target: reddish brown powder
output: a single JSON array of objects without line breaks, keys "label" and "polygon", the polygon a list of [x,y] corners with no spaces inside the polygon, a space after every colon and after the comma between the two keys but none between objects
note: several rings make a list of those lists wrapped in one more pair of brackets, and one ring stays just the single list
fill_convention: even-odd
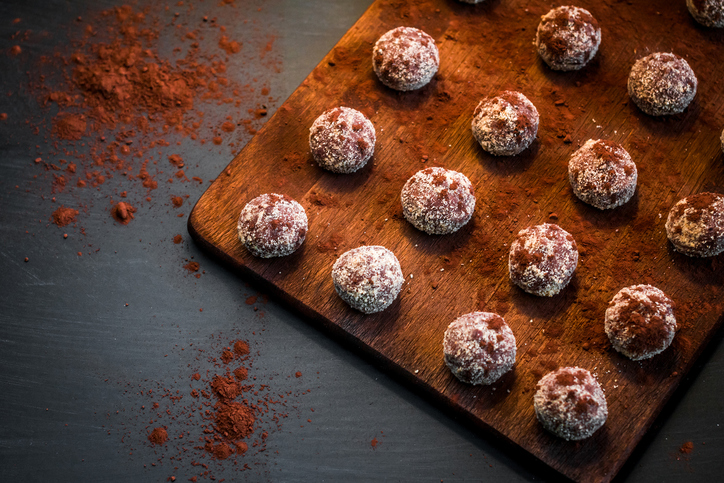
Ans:
[{"label": "reddish brown powder", "polygon": [[161,445],[166,443],[168,439],[168,435],[166,430],[162,427],[157,427],[150,433],[148,437],[149,441],[155,445]]},{"label": "reddish brown powder", "polygon": [[60,227],[65,226],[76,221],[76,217],[80,211],[74,209],[65,207],[62,205],[53,212],[51,218],[53,222]]},{"label": "reddish brown powder", "polygon": [[682,454],[687,454],[687,455],[692,453],[694,447],[693,442],[689,441],[683,443],[679,450]]},{"label": "reddish brown powder", "polygon": [[233,349],[235,354],[240,357],[249,354],[250,351],[248,343],[242,340],[238,340],[234,342]]},{"label": "reddish brown powder", "polygon": [[125,202],[119,202],[113,206],[111,212],[111,216],[119,223],[123,225],[127,225],[134,217],[134,213],[138,210],[136,208],[129,204]]},{"label": "reddish brown powder", "polygon": [[183,238],[181,234],[178,234],[174,236],[173,241],[174,244],[179,244],[183,242]]}]

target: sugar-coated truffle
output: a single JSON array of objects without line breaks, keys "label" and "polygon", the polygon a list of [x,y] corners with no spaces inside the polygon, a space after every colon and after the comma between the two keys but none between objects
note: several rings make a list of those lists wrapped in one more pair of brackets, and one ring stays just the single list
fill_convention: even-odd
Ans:
[{"label": "sugar-coated truffle", "polygon": [[454,320],[445,331],[443,343],[444,360],[451,371],[460,381],[475,385],[487,385],[492,384],[513,367],[516,357],[516,343],[514,334],[503,318],[497,314],[485,312],[472,312],[464,315]]},{"label": "sugar-coated truffle", "polygon": [[307,233],[308,221],[304,208],[297,202],[286,195],[271,193],[261,195],[248,202],[241,211],[238,221],[237,228],[239,238],[249,252],[258,257],[269,258],[289,255],[298,249],[304,241]]},{"label": "sugar-coated truffle", "polygon": [[332,277],[335,289],[340,297],[353,308],[367,314],[379,312],[387,308],[397,297],[401,289],[404,279],[399,261],[391,251],[381,246],[362,246],[343,253],[334,264],[332,271]]},{"label": "sugar-coated truffle", "polygon": [[541,18],[536,35],[536,45],[540,56],[552,70],[567,71],[579,70],[589,62],[597,53],[601,40],[601,30],[595,18],[585,9],[573,6],[561,6],[550,11]]},{"label": "sugar-coated truffle", "polygon": [[638,60],[631,69],[628,81],[628,91],[631,98],[640,109],[647,114],[656,116],[677,114],[683,112],[694,98],[697,90],[698,81],[695,74],[687,62],[682,58],[672,53],[659,53],[651,54]]},{"label": "sugar-coated truffle", "polygon": [[374,71],[383,84],[393,89],[401,91],[409,91],[418,89],[428,84],[437,72],[440,62],[438,49],[433,38],[423,31],[412,27],[399,27],[385,33],[374,45],[372,60]]},{"label": "sugar-coated truffle", "polygon": [[687,0],[686,3],[690,13],[697,22],[708,27],[715,27],[720,28],[724,27],[724,0]]},{"label": "sugar-coated truffle", "polygon": [[641,360],[650,358],[660,353],[669,347],[674,337],[677,327],[673,309],[673,302],[666,296],[664,292],[654,286],[641,284],[623,288],[611,300],[605,314],[605,331],[614,348],[620,353],[633,360]]},{"label": "sugar-coated truffle", "polygon": [[668,238],[676,250],[688,256],[707,257],[715,256],[724,251],[724,195],[708,192],[704,192],[686,197],[675,204],[670,211],[665,225]]},{"label": "sugar-coated truffle", "polygon": [[374,153],[376,138],[376,134],[374,126],[366,116],[355,109],[344,107],[338,107],[327,111],[318,117],[310,128],[309,143],[313,157],[320,167],[329,171],[339,173],[352,173],[365,166]]},{"label": "sugar-coated truffle", "polygon": [[604,140],[589,140],[571,156],[568,166],[569,181],[576,196],[583,201],[599,209],[611,209],[622,205],[631,199],[636,189],[637,181],[637,168],[627,151],[619,144]]},{"label": "sugar-coated truffle", "polygon": [[577,266],[578,260],[578,252],[576,243],[572,235],[555,224],[543,224],[526,228],[520,231],[510,247],[509,260],[509,272],[511,281],[527,292],[539,296],[552,296],[558,294],[570,281]]},{"label": "sugar-coated truffle", "polygon": [[545,429],[559,437],[569,441],[581,440],[590,437],[606,422],[608,414],[607,404],[604,392],[596,379],[591,375],[589,371],[578,367],[563,367],[544,376],[537,384],[537,388],[534,398],[534,407],[537,418]]},{"label": "sugar-coated truffle", "polygon": [[521,93],[514,91],[506,91],[496,97],[483,99],[475,109],[472,122],[472,131],[474,136],[484,150],[491,154],[498,156],[510,156],[518,154],[530,146],[537,134],[539,123],[539,115],[535,106]]},{"label": "sugar-coated truffle", "polygon": [[469,221],[473,213],[476,201],[472,184],[466,176],[458,172],[438,167],[431,167],[417,172],[405,184],[401,193],[401,200],[404,217],[416,228],[429,234],[447,234],[455,232]]}]

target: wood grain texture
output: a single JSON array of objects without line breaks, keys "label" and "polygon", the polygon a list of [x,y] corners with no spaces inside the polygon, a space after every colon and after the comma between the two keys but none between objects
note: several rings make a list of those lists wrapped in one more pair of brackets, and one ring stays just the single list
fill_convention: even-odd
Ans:
[{"label": "wood grain texture", "polygon": [[[308,317],[355,342],[437,398],[575,481],[609,481],[620,469],[724,318],[724,258],[693,259],[672,251],[663,226],[670,207],[682,197],[702,191],[724,192],[724,163],[719,138],[724,122],[724,33],[698,26],[680,2],[581,2],[577,5],[589,9],[603,27],[599,54],[581,72],[553,73],[537,56],[533,44],[537,23],[550,7],[542,2],[490,1],[476,7],[446,0],[379,0],[356,23],[203,195],[190,215],[189,230],[196,241],[223,260],[260,280]],[[493,311],[503,316],[516,334],[518,353],[516,368],[491,387],[471,387],[458,382],[444,365],[441,348],[443,331],[455,317],[474,310]],[[619,288],[640,283],[656,285],[675,301],[679,331],[668,351],[640,364],[623,358],[611,348],[603,329],[603,311]],[[537,422],[531,402],[537,380],[548,371],[564,365],[584,367],[594,373],[606,391],[610,414],[606,425],[588,440],[576,443],[562,441],[545,432]],[[509,281],[507,263],[509,245],[519,229],[553,221],[576,237],[581,257],[573,282],[558,296],[543,299],[524,293]],[[477,204],[472,221],[454,235],[430,236],[416,230],[402,218],[399,193],[408,177],[429,165],[462,171],[476,187]],[[634,199],[618,209],[602,212],[575,199],[567,179],[567,161],[573,151],[591,137],[622,143],[637,164],[640,178]],[[366,316],[351,309],[336,295],[329,273],[337,255],[363,244],[384,245],[399,257],[406,279],[400,298],[383,313]],[[306,243],[294,255],[277,260],[254,259],[238,242],[235,223],[244,204],[265,191],[290,195],[306,208],[310,224]],[[309,154],[308,129],[321,112],[341,104],[365,112],[378,130],[375,157],[366,167],[353,175],[338,175],[319,170]],[[685,58],[699,77],[699,93],[684,114],[664,119],[646,116],[629,101],[625,83],[634,60],[655,51],[671,51]],[[371,69],[371,46],[385,31],[401,25],[420,27],[435,38],[440,50],[441,68],[431,84],[417,92],[399,93],[380,85]],[[481,98],[509,89],[522,91],[537,107],[542,118],[537,140],[517,157],[495,158],[482,151],[470,132],[471,114]]]}]

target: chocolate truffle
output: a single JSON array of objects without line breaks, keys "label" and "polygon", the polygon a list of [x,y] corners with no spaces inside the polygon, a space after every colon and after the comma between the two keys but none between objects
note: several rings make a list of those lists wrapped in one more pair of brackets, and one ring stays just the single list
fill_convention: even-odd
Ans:
[{"label": "chocolate truffle", "polygon": [[604,392],[598,382],[587,370],[577,367],[563,367],[544,376],[537,384],[537,390],[534,396],[534,407],[537,418],[545,429],[559,437],[569,441],[581,440],[589,437],[605,424],[608,414],[607,404]]},{"label": "chocolate truffle", "polygon": [[373,155],[375,146],[376,136],[374,125],[360,112],[346,107],[337,107],[324,113],[316,119],[310,129],[309,143],[312,154],[315,160],[322,168],[335,173],[352,173],[363,167]]},{"label": "chocolate truffle", "polygon": [[571,156],[568,166],[569,181],[576,196],[583,201],[602,210],[615,208],[629,201],[632,197],[636,189],[637,179],[637,168],[627,151],[620,145],[611,141],[599,140],[589,140]]},{"label": "chocolate truffle", "polygon": [[335,288],[340,297],[353,308],[367,314],[379,312],[388,307],[397,297],[401,289],[404,279],[399,262],[392,252],[381,246],[362,246],[343,253],[334,264],[332,271],[332,277]]},{"label": "chocolate truffle", "polygon": [[534,105],[521,93],[514,91],[505,91],[497,97],[483,99],[475,109],[472,122],[472,131],[474,136],[484,150],[496,156],[510,156],[518,154],[527,148],[536,137],[539,123],[539,114]]},{"label": "chocolate truffle", "polygon": [[653,53],[636,61],[630,73],[628,81],[628,91],[631,98],[640,109],[647,114],[656,116],[677,114],[683,112],[693,99],[696,93],[698,81],[692,69],[684,59],[671,53]]},{"label": "chocolate truffle", "polygon": [[308,227],[307,217],[304,208],[289,196],[271,193],[261,195],[248,202],[241,211],[238,221],[237,228],[239,239],[254,256],[265,258],[284,256],[291,254],[301,246],[305,239]]},{"label": "chocolate truffle", "polygon": [[715,27],[720,28],[724,27],[724,0],[687,0],[686,3],[690,13],[698,23],[708,27]]},{"label": "chocolate truffle", "polygon": [[511,246],[509,256],[509,271],[511,281],[527,292],[539,296],[552,296],[557,294],[570,282],[578,262],[578,255],[577,246],[573,236],[555,224],[544,224],[526,228],[520,231]]},{"label": "chocolate truffle", "polygon": [[383,84],[393,89],[401,91],[409,91],[418,89],[428,84],[437,72],[439,65],[439,53],[433,38],[421,30],[410,27],[399,27],[385,33],[374,45],[372,61],[374,71]]},{"label": "chocolate truffle", "polygon": [[561,6],[550,11],[541,18],[536,35],[536,45],[540,56],[552,70],[567,71],[579,70],[596,55],[601,41],[601,30],[595,18],[585,9],[572,6]]},{"label": "chocolate truffle", "polygon": [[455,232],[469,221],[473,213],[476,200],[471,182],[466,176],[458,172],[438,167],[432,167],[417,172],[405,184],[401,193],[403,215],[416,228],[429,234],[447,234]]},{"label": "chocolate truffle", "polygon": [[636,361],[650,358],[668,348],[674,337],[677,326],[673,311],[673,302],[659,289],[650,285],[636,285],[621,289],[612,299],[605,313],[605,331],[614,348],[623,355]]},{"label": "chocolate truffle", "polygon": [[676,250],[688,256],[707,257],[715,256],[724,251],[724,196],[716,193],[705,192],[686,197],[675,204],[670,211],[665,225],[668,237]]},{"label": "chocolate truffle", "polygon": [[454,320],[445,331],[443,343],[444,359],[448,367],[459,380],[466,383],[476,385],[488,385],[493,383],[512,368],[515,362],[516,354],[516,343],[514,334],[503,318],[496,314],[484,312],[472,312],[464,315]]}]

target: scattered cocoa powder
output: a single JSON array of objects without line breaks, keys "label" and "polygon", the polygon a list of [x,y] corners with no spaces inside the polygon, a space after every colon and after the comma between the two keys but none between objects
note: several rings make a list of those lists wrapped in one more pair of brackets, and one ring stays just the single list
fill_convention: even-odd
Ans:
[{"label": "scattered cocoa powder", "polygon": [[[58,46],[52,56],[38,57],[27,55],[28,70],[38,73],[28,82],[27,89],[39,102],[44,119],[29,121],[30,128],[46,139],[49,148],[35,162],[46,174],[39,173],[28,184],[42,194],[65,192],[67,203],[71,198],[82,208],[83,217],[95,209],[84,189],[91,187],[99,188],[112,181],[101,193],[107,196],[119,187],[134,206],[152,200],[152,192],[159,189],[159,180],[168,179],[167,185],[195,180],[203,186],[203,179],[184,172],[185,163],[180,153],[166,153],[172,144],[179,145],[187,140],[202,144],[227,145],[229,159],[249,138],[248,132],[255,131],[274,100],[270,95],[269,82],[260,73],[278,74],[282,67],[272,49],[274,33],[258,32],[241,42],[217,19],[236,24],[245,23],[255,15],[256,9],[235,8],[227,2],[203,6],[209,13],[203,21],[193,14],[196,7],[170,13],[156,3],[142,0],[139,4],[119,6],[105,10],[90,10],[71,25],[59,25],[54,35]],[[220,120],[204,110],[213,105],[228,106],[238,113],[249,113],[232,122]],[[114,205],[111,215],[123,225],[141,213],[135,210],[119,213]],[[168,35],[183,37],[170,56],[160,48]],[[10,48],[10,55],[24,54],[22,44],[32,32],[15,38],[21,43]],[[160,161],[165,156],[177,172],[166,174]],[[247,65],[253,66],[254,78],[246,78]],[[248,129],[236,132],[236,123],[246,123]],[[64,166],[61,157],[74,159]],[[179,206],[178,196],[173,196],[174,206]],[[215,113],[229,112],[222,106]],[[0,120],[7,120],[7,114],[2,113]]]}]

